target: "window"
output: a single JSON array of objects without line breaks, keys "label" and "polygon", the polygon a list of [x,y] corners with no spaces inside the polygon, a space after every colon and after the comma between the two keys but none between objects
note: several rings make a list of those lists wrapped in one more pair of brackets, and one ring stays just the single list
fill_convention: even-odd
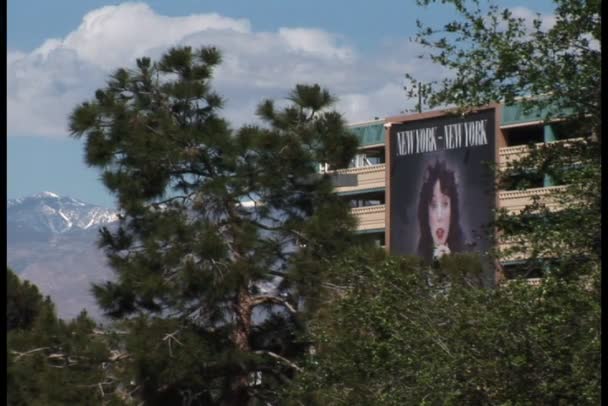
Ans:
[{"label": "window", "polygon": [[532,143],[539,143],[544,142],[544,125],[534,125],[532,126],[523,126],[519,127],[507,128],[503,129],[503,132],[507,146],[526,145]]},{"label": "window", "polygon": [[507,280],[518,279],[522,279],[541,278],[544,273],[542,268],[540,264],[535,263],[519,262],[513,263],[502,264],[502,269],[503,273]]},{"label": "window", "polygon": [[361,207],[365,207],[385,204],[385,195],[383,191],[379,192],[373,192],[357,194],[355,195],[345,196],[345,199],[348,199],[351,208]]},{"label": "window", "polygon": [[545,176],[541,173],[531,171],[529,172],[512,173],[508,176],[504,176],[499,180],[499,184],[498,186],[500,190],[519,190],[543,187],[545,182]]},{"label": "window", "polygon": [[354,168],[376,165],[385,163],[385,153],[384,146],[380,148],[373,148],[362,150],[355,156],[349,165],[349,167]]},{"label": "window", "polygon": [[553,123],[550,125],[552,134],[555,140],[565,140],[569,139],[582,137],[586,137],[591,135],[590,129],[586,128],[585,124],[575,121],[565,121],[563,122]]},{"label": "window", "polygon": [[357,235],[360,240],[368,242],[376,246],[380,247],[384,247],[385,245],[385,233],[383,232],[376,232],[372,233],[364,233]]}]

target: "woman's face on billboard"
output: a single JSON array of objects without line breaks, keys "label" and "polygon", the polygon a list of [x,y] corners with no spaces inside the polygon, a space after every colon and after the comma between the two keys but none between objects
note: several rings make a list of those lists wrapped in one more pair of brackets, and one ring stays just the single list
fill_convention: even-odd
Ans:
[{"label": "woman's face on billboard", "polygon": [[442,193],[439,180],[438,179],[433,188],[432,198],[429,204],[429,225],[434,244],[436,246],[445,245],[447,240],[450,225],[451,207],[451,200],[449,196]]}]

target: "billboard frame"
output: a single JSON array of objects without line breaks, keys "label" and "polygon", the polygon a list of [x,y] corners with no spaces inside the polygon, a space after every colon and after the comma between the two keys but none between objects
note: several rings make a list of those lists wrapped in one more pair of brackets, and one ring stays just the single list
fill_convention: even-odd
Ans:
[{"label": "billboard frame", "polygon": [[[391,220],[392,216],[391,197],[391,176],[394,164],[392,147],[391,130],[392,126],[415,122],[429,119],[433,119],[451,116],[459,112],[455,109],[444,109],[420,113],[416,113],[386,117],[384,126],[385,136],[385,161],[386,165],[385,176],[385,245],[387,252],[391,253],[393,246],[391,239]],[[473,114],[490,110],[494,110],[494,161],[498,167],[499,161],[499,151],[500,147],[504,147],[504,138],[500,126],[502,118],[502,103],[491,103],[486,105],[467,110],[466,114]],[[499,262],[495,261],[495,281],[498,281],[501,275]],[[496,190],[494,198],[494,209],[499,208],[499,195]],[[499,236],[496,230],[493,230],[493,236],[495,242]]]}]

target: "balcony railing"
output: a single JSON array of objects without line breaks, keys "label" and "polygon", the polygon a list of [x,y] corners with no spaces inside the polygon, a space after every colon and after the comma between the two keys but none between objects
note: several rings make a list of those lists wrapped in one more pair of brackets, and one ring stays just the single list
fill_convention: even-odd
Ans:
[{"label": "balcony railing", "polygon": [[356,218],[358,220],[357,231],[364,231],[378,229],[385,229],[385,205],[375,205],[373,206],[361,207],[352,209],[351,212]]},{"label": "balcony railing", "polygon": [[564,190],[566,186],[552,186],[548,187],[535,188],[522,190],[502,191],[498,191],[499,203],[499,208],[506,208],[511,213],[515,213],[521,211],[526,206],[532,203],[534,196],[539,196],[549,209],[555,209],[559,208],[558,202],[552,198],[554,194]]},{"label": "balcony railing", "polygon": [[372,172],[380,171],[384,172],[385,168],[385,163],[382,164],[370,165],[340,169],[332,172],[335,174],[356,174]]},{"label": "balcony railing", "polygon": [[527,145],[517,145],[519,146],[505,147],[499,148],[498,164],[500,168],[504,167],[509,163],[524,158],[528,154],[529,148]]},{"label": "balcony railing", "polygon": [[378,164],[378,165],[341,169],[333,172],[335,186],[336,186],[336,193],[347,193],[359,191],[363,191],[367,189],[383,189],[385,186],[385,164]]},{"label": "balcony railing", "polygon": [[[528,155],[530,148],[528,145],[516,145],[518,146],[504,147],[499,148],[498,164],[500,168],[504,168],[508,163],[521,159]],[[581,137],[577,138],[573,138],[564,140],[560,140],[549,142],[549,143],[562,143],[566,144],[584,140],[584,138]],[[545,145],[547,143],[536,143],[535,145],[538,147]]]}]

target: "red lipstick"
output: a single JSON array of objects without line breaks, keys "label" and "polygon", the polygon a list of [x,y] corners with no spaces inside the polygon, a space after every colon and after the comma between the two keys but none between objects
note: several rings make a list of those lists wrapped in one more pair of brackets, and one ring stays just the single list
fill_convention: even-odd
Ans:
[{"label": "red lipstick", "polygon": [[436,231],[436,235],[437,239],[442,240],[445,234],[445,230],[442,228],[438,228]]}]

